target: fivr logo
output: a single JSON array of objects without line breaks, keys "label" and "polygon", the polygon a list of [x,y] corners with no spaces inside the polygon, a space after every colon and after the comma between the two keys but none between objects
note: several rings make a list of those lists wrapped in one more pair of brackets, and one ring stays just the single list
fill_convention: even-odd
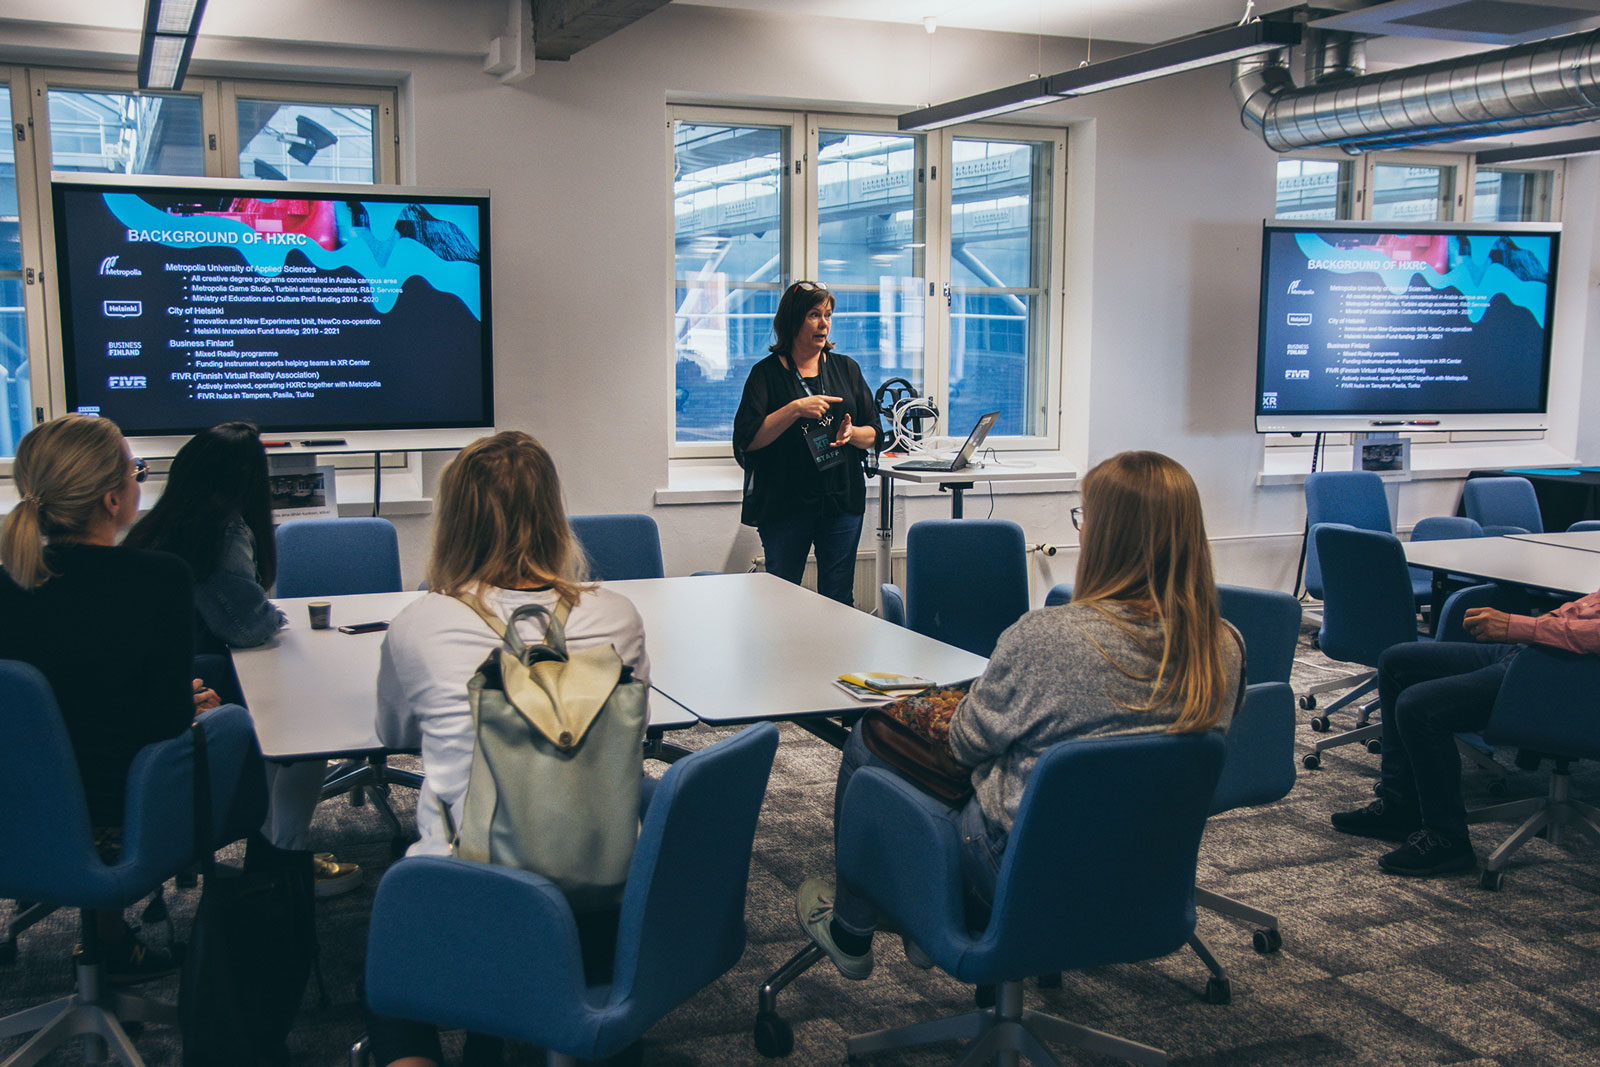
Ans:
[{"label": "fivr logo", "polygon": [[1290,284],[1287,290],[1288,295],[1315,295],[1315,291],[1301,287],[1301,279],[1295,279]]},{"label": "fivr logo", "polygon": [[103,314],[108,317],[138,317],[142,315],[142,302],[137,300],[108,300],[103,302]]},{"label": "fivr logo", "polygon": [[116,265],[120,257],[115,254],[104,258],[100,264],[98,273],[103,276],[122,276],[137,277],[142,276],[142,270],[135,268],[118,268]]},{"label": "fivr logo", "polygon": [[1285,378],[1288,380],[1309,380],[1309,369],[1305,368],[1289,368],[1285,370]]},{"label": "fivr logo", "polygon": [[147,377],[140,375],[124,376],[110,376],[107,381],[108,388],[115,390],[141,390],[147,388]]}]

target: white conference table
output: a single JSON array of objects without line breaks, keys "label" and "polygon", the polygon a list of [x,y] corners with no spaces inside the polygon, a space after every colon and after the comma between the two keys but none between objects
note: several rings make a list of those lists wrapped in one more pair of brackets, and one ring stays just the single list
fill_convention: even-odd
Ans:
[{"label": "white conference table", "polygon": [[1600,552],[1521,537],[1484,537],[1464,539],[1410,541],[1403,544],[1409,564],[1434,570],[1436,600],[1441,578],[1446,575],[1462,575],[1566,595],[1581,596],[1600,588]]},{"label": "white conference table", "polygon": [[675,699],[705,723],[730,724],[776,719],[806,720],[865,709],[832,683],[840,673],[879,671],[921,676],[941,684],[971,679],[984,671],[986,659],[846,606],[764,572],[609,582],[605,585],[632,599],[644,620],[653,687]]},{"label": "white conference table", "polygon": [[[869,670],[924,676],[940,684],[964,680],[982,673],[986,659],[822,597],[767,573],[634,580],[605,583],[633,601],[643,619],[651,665],[651,730],[682,728],[696,723],[731,724],[776,719],[804,720],[860,711],[865,708],[831,683],[841,673]],[[336,630],[341,625],[391,619],[423,592],[403,592],[276,600],[288,618],[288,626],[264,646],[233,651],[234,665],[255,724],[264,756],[279,760],[365,754],[384,751],[375,729],[375,688],[384,631],[349,636]],[[318,599],[332,603],[330,629],[311,630],[306,605]]]},{"label": "white conference table", "polygon": [[[256,728],[263,756],[279,760],[356,755],[385,751],[376,733],[376,684],[384,631],[353,635],[340,633],[337,626],[372,621],[389,621],[423,592],[410,591],[328,597],[276,598],[289,623],[273,640],[257,648],[232,650],[234,666]],[[687,728],[697,721],[691,712],[660,692],[651,693],[651,729]],[[332,603],[330,629],[311,630],[306,606],[315,600]]]},{"label": "white conference table", "polygon": [[1588,530],[1584,531],[1508,535],[1511,539],[1582,551],[1600,553],[1600,531]]}]

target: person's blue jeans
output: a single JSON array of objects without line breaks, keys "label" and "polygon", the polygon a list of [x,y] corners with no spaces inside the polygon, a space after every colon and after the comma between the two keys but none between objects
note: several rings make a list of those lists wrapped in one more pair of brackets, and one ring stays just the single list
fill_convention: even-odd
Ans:
[{"label": "person's blue jeans", "polygon": [[1460,762],[1455,733],[1480,731],[1488,722],[1511,658],[1523,645],[1467,642],[1419,642],[1396,646],[1383,653],[1379,662],[1379,694],[1382,710],[1382,748],[1377,795],[1404,808],[1420,812],[1422,824],[1444,837],[1461,841],[1469,839],[1465,805],[1460,794]]},{"label": "person's blue jeans", "polygon": [[819,593],[847,605],[853,605],[854,570],[863,522],[862,514],[820,515],[806,512],[764,522],[758,529],[767,571],[795,584],[801,583],[808,553],[814,549],[816,555]]},{"label": "person's blue jeans", "polygon": [[[961,863],[964,887],[970,904],[969,913],[986,912],[992,903],[1000,862],[1008,836],[1004,830],[990,826],[974,794],[961,808],[944,808],[945,814],[958,833],[961,843]],[[876,908],[836,878],[833,918],[848,932],[868,936],[875,930],[878,920]],[[869,752],[859,726],[852,733],[844,748],[836,786],[835,805],[835,829],[836,837],[845,789],[854,773],[863,766],[879,767],[894,773],[894,768]]]}]

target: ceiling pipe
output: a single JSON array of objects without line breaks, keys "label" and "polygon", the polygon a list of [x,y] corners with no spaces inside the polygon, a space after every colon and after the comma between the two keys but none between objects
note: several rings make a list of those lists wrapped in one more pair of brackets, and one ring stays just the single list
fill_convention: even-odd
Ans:
[{"label": "ceiling pipe", "polygon": [[1440,62],[1298,88],[1290,72],[1286,50],[1238,60],[1232,86],[1244,126],[1260,132],[1267,144],[1279,152],[1334,145],[1353,155],[1375,149],[1455,141],[1514,131],[1548,128],[1600,119],[1600,29]]}]

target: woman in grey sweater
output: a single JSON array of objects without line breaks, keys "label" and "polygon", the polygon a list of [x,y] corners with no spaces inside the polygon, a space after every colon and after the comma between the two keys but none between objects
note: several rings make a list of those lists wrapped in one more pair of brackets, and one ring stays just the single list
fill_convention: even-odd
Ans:
[{"label": "woman in grey sweater", "polygon": [[[950,815],[963,844],[963,873],[968,893],[986,905],[992,900],[999,863],[1031,772],[1044,751],[1058,742],[1082,736],[1162,731],[1195,732],[1226,727],[1240,695],[1242,644],[1221,617],[1198,491],[1185,468],[1158,452],[1126,452],[1098,464],[1083,480],[1080,551],[1072,604],[1030,612],[1002,634],[985,671],[953,713],[948,737],[954,757],[972,768],[974,796]],[[802,927],[848,979],[866,978],[872,969],[871,935],[877,919],[870,905],[846,890],[836,895],[822,878],[810,878],[797,891],[797,914]],[[850,776],[862,765],[889,766],[870,754],[858,729],[845,747],[836,792],[836,817]]]}]

